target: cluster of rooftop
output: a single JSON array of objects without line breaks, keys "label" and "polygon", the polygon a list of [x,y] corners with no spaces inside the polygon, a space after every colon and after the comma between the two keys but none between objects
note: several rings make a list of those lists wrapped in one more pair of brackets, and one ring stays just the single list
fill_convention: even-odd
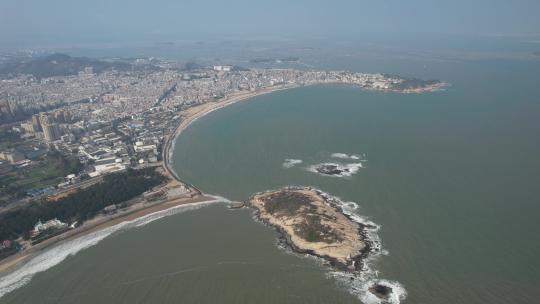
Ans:
[{"label": "cluster of rooftop", "polygon": [[[410,92],[420,92],[439,88],[442,83],[405,79],[397,76],[339,71],[327,71],[284,69],[246,69],[225,65],[186,69],[176,62],[140,59],[135,64],[154,64],[152,69],[111,70],[96,73],[92,67],[85,68],[75,75],[46,77],[38,78],[31,75],[15,75],[0,81],[0,117],[4,118],[10,132],[19,142],[15,145],[0,146],[0,171],[26,170],[43,162],[47,153],[53,151],[78,159],[81,165],[76,172],[67,172],[63,179],[54,184],[39,184],[38,189],[29,189],[33,196],[50,195],[50,185],[62,192],[64,188],[77,187],[105,174],[135,168],[160,164],[164,143],[182,121],[182,111],[201,104],[223,100],[235,95],[275,88],[319,84],[348,84],[371,90]],[[0,191],[0,201],[12,201],[14,192]],[[12,121],[21,116],[19,122]]]}]

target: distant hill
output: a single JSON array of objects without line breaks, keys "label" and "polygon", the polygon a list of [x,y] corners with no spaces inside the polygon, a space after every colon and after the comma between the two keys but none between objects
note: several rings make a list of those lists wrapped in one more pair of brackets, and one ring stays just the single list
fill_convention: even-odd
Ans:
[{"label": "distant hill", "polygon": [[95,73],[100,73],[104,71],[114,69],[120,71],[128,71],[132,69],[132,64],[125,62],[112,62],[82,57],[72,57],[68,55],[58,53],[43,57],[35,58],[28,61],[11,62],[0,66],[0,76],[5,76],[21,74],[29,74],[38,78],[42,78],[56,76],[62,76],[75,75],[86,67],[92,67]]}]

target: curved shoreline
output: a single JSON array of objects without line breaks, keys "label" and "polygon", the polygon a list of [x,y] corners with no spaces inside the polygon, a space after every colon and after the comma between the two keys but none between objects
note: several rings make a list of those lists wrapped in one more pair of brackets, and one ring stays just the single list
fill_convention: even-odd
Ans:
[{"label": "curved shoreline", "polygon": [[[370,299],[370,303],[376,297],[376,303],[398,303],[405,298],[407,294],[404,288],[397,282],[385,280],[378,277],[377,272],[371,269],[370,260],[382,255],[381,244],[377,233],[379,226],[363,217],[354,215],[344,206],[339,198],[314,187],[308,187],[319,195],[334,208],[348,219],[358,225],[357,233],[364,243],[364,247],[354,256],[349,257],[349,261],[344,262],[328,255],[318,253],[316,250],[302,248],[293,241],[291,235],[282,227],[262,218],[259,210],[244,202],[233,204],[231,208],[249,207],[253,209],[253,219],[276,231],[278,235],[279,242],[296,254],[305,254],[320,259],[345,278],[344,283],[351,284],[350,293],[362,299]],[[194,186],[183,181],[171,167],[171,160],[176,140],[190,124],[212,112],[237,102],[247,100],[260,95],[282,90],[305,86],[331,84],[341,85],[345,83],[313,83],[303,85],[297,84],[268,88],[253,92],[231,96],[214,103],[206,103],[186,110],[187,114],[171,135],[167,137],[163,151],[163,168],[179,182],[195,190],[201,194],[205,194]],[[272,190],[252,194],[251,198],[258,194],[267,192]],[[400,92],[406,94],[419,92]],[[380,288],[385,292],[379,292]],[[299,186],[288,186],[294,188]]]},{"label": "curved shoreline", "polygon": [[[222,100],[215,102],[210,102],[190,108],[181,112],[183,119],[175,129],[171,135],[166,136],[165,144],[164,142],[162,167],[165,175],[170,178],[170,182],[161,186],[165,188],[170,186],[174,187],[179,184],[187,188],[188,192],[184,195],[176,197],[172,197],[161,202],[148,204],[142,203],[138,203],[128,209],[113,216],[98,216],[85,222],[79,227],[75,229],[51,238],[35,246],[30,247],[19,252],[0,261],[0,278],[13,272],[23,266],[34,257],[40,253],[53,247],[64,241],[77,239],[90,233],[105,229],[112,226],[125,221],[129,221],[155,212],[169,209],[181,205],[193,203],[198,203],[202,204],[209,201],[215,200],[215,196],[205,194],[193,185],[182,180],[178,175],[170,166],[170,157],[172,154],[172,149],[177,138],[191,123],[215,110],[225,107],[229,105],[261,95],[277,91],[297,87],[300,85],[283,85],[250,92],[244,92],[227,97]],[[132,200],[137,200],[141,198],[135,198]]]},{"label": "curved shoreline", "polygon": [[[9,273],[15,271],[21,266],[38,254],[53,247],[61,242],[74,240],[93,232],[99,231],[126,221],[131,221],[147,215],[184,205],[202,203],[217,199],[215,197],[202,195],[197,195],[193,196],[181,196],[152,203],[148,203],[141,201],[136,202],[131,206],[112,215],[98,215],[74,229],[48,239],[38,244],[21,251],[0,261],[0,278]],[[132,200],[139,200],[137,198]]]},{"label": "curved shoreline", "polygon": [[218,197],[205,197],[201,196],[194,200],[185,200],[181,203],[169,202],[154,205],[148,209],[136,211],[113,219],[91,227],[86,227],[84,233],[80,232],[75,233],[57,240],[50,239],[51,243],[42,248],[36,249],[35,252],[29,253],[24,258],[29,260],[25,263],[21,263],[14,268],[1,276],[0,285],[0,298],[9,293],[27,284],[35,274],[45,271],[64,261],[68,257],[97,244],[114,233],[142,226],[159,219],[187,211],[196,209],[216,203],[224,201]]},{"label": "curved shoreline", "polygon": [[[376,227],[367,223],[355,219],[344,211],[338,198],[330,195],[315,187],[307,186],[287,186],[276,190],[269,190],[255,193],[245,201],[244,206],[250,206],[253,210],[254,218],[258,221],[272,228],[278,232],[280,240],[294,252],[301,254],[308,254],[320,258],[336,269],[349,272],[360,271],[364,269],[365,261],[369,255],[376,252],[378,246],[374,246],[375,241],[369,235],[369,229],[376,229]],[[292,232],[287,230],[283,224],[277,224],[275,215],[267,213],[257,202],[259,198],[275,193],[284,192],[309,192],[309,194],[317,197],[327,207],[342,215],[348,222],[347,224],[353,223],[358,226],[350,231],[355,230],[361,244],[358,248],[354,248],[354,255],[349,254],[347,258],[340,258],[327,252],[323,253],[327,248],[306,248],[294,241]],[[332,244],[332,248],[340,245],[338,244]],[[340,227],[339,231],[344,231]],[[293,236],[298,238],[298,234]],[[286,221],[290,221],[289,217]],[[328,214],[324,211],[323,214]]]},{"label": "curved shoreline", "polygon": [[166,136],[166,139],[162,151],[163,167],[169,176],[200,194],[203,194],[203,192],[191,184],[181,179],[171,166],[171,159],[175,145],[176,140],[187,127],[197,120],[216,110],[223,108],[241,101],[243,101],[262,95],[278,91],[290,89],[302,86],[298,84],[290,84],[286,85],[276,86],[255,91],[241,92],[241,93],[228,96],[221,100],[214,102],[209,102],[189,108],[181,112],[181,122],[175,129],[172,134]]},{"label": "curved shoreline", "polygon": [[[346,85],[357,86],[353,83],[330,81],[322,81],[318,82],[281,84],[282,85],[263,88],[255,91],[240,92],[229,95],[220,100],[213,102],[208,102],[188,108],[180,111],[181,120],[172,133],[165,136],[165,140],[162,151],[162,164],[165,171],[172,178],[200,194],[204,193],[198,189],[193,185],[182,180],[176,172],[171,167],[171,159],[176,140],[180,135],[190,124],[212,112],[238,102],[250,99],[262,95],[278,91],[300,87],[304,87],[316,85]],[[421,88],[399,90],[391,89],[385,89],[358,87],[363,90],[385,92],[392,92],[406,94],[419,94],[429,92],[433,92],[441,90],[450,85],[445,82],[441,82],[435,85]]]},{"label": "curved shoreline", "polygon": [[[175,143],[180,135],[195,121],[218,109],[265,94],[294,88],[328,83],[313,83],[304,85],[298,84],[291,84],[269,87],[255,91],[239,92],[214,102],[209,102],[178,112],[181,118],[180,122],[171,133],[165,136],[162,152],[162,166],[166,175],[171,178],[171,183],[180,184],[186,187],[192,196],[180,202],[178,200],[158,203],[149,205],[144,208],[132,210],[127,214],[120,215],[114,218],[102,218],[89,220],[80,230],[70,232],[51,239],[41,247],[31,248],[26,252],[21,252],[21,255],[13,256],[13,260],[0,261],[0,278],[6,274],[16,270],[39,253],[52,247],[63,241],[76,239],[92,232],[99,231],[119,223],[142,217],[150,213],[172,208],[181,204],[189,204],[190,202],[201,203],[212,201],[212,196],[206,194],[191,184],[182,180],[172,167],[173,162],[171,160],[174,151]],[[359,233],[368,241],[365,248],[358,256],[352,257],[355,261],[355,270],[359,271],[363,266],[365,260],[373,249],[373,240],[369,240],[367,229],[368,225],[360,223]],[[299,248],[295,248],[294,243],[286,237],[286,233],[280,230],[284,242],[296,252],[301,253],[307,253],[329,261],[332,266],[342,270],[347,270],[347,265],[340,263],[325,256],[318,255],[313,252],[303,251]],[[344,213],[346,217],[352,220],[348,214]],[[97,224],[95,220],[100,220]],[[343,207],[335,206],[341,209]]]}]

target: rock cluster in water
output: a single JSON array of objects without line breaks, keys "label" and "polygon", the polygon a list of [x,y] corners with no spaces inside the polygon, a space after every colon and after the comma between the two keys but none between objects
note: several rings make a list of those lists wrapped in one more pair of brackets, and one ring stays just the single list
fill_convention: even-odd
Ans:
[{"label": "rock cluster in water", "polygon": [[392,288],[388,286],[380,284],[375,284],[369,288],[369,291],[373,294],[379,298],[384,300],[388,300],[392,292]]},{"label": "rock cluster in water", "polygon": [[344,174],[342,173],[350,173],[350,169],[348,168],[340,168],[340,166],[335,164],[322,164],[318,166],[315,169],[318,173],[328,175],[332,175],[339,176]]},{"label": "rock cluster in water", "polygon": [[284,240],[293,250],[299,253],[305,253],[320,257],[328,261],[337,268],[349,270],[360,270],[362,263],[362,259],[370,249],[370,243],[366,238],[363,225],[352,220],[332,201],[328,199],[318,191],[307,187],[289,187],[278,190],[254,194],[245,204],[255,209],[257,219],[274,227],[281,233]]}]

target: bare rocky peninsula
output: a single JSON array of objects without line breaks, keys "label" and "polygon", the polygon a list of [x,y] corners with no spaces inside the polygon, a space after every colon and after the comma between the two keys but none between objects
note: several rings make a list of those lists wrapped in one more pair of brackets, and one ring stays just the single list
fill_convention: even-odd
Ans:
[{"label": "bare rocky peninsula", "polygon": [[323,258],[336,268],[352,271],[362,269],[362,259],[370,252],[370,242],[366,235],[364,226],[348,217],[336,203],[329,199],[318,190],[307,187],[289,187],[276,190],[254,194],[245,204],[255,209],[256,216],[259,220],[276,228],[281,234],[285,242],[296,252],[309,254]]}]

